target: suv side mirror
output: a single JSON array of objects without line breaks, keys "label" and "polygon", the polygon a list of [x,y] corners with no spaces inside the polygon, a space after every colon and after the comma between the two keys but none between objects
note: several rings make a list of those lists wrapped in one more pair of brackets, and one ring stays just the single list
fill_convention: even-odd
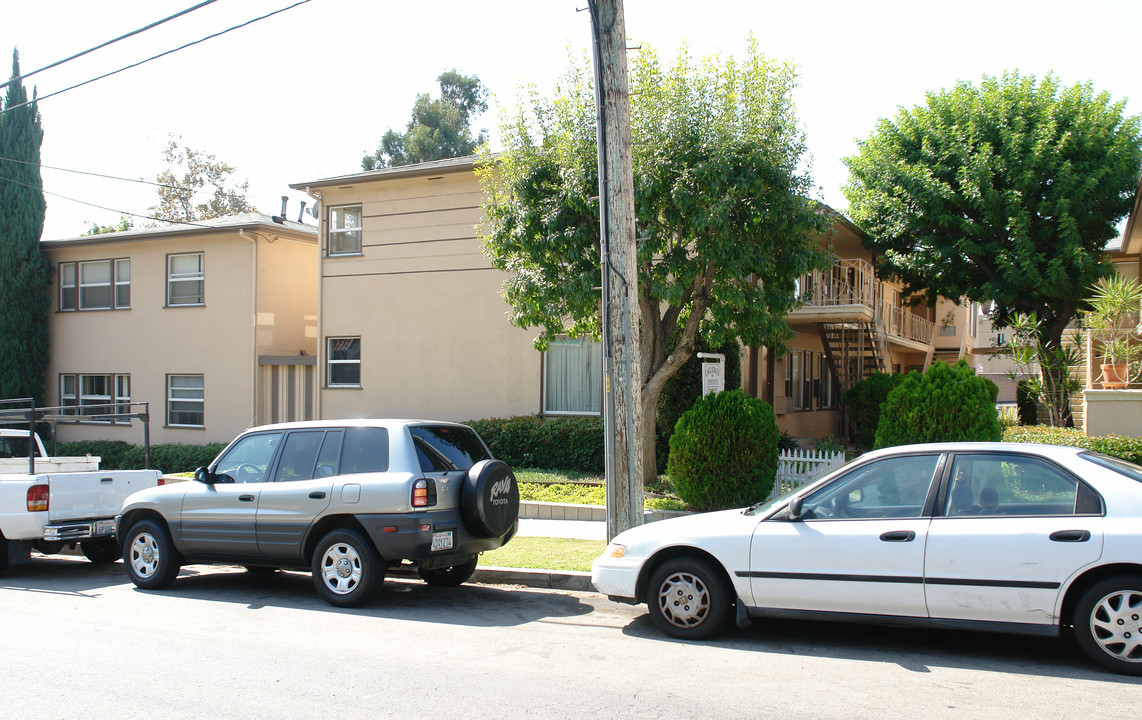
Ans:
[{"label": "suv side mirror", "polygon": [[206,467],[198,467],[194,474],[194,480],[205,484],[212,485],[216,483],[216,476]]},{"label": "suv side mirror", "polygon": [[793,521],[799,521],[801,518],[803,499],[800,495],[791,499],[788,507],[789,519]]}]

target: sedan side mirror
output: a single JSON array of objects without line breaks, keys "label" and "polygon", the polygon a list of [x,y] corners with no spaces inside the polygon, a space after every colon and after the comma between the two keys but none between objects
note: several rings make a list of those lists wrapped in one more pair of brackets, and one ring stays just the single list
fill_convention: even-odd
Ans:
[{"label": "sedan side mirror", "polygon": [[209,485],[213,485],[216,481],[215,475],[206,467],[198,467],[194,474],[194,480]]},{"label": "sedan side mirror", "polygon": [[800,496],[792,498],[788,507],[789,519],[793,521],[799,521],[801,518],[803,498]]}]

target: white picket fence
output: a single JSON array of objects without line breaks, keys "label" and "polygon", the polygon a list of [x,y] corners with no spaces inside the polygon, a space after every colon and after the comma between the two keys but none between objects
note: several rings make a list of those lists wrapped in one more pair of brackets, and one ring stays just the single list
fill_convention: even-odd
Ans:
[{"label": "white picket fence", "polygon": [[778,468],[771,497],[775,497],[795,488],[802,486],[845,464],[844,452],[827,452],[815,450],[780,450]]}]

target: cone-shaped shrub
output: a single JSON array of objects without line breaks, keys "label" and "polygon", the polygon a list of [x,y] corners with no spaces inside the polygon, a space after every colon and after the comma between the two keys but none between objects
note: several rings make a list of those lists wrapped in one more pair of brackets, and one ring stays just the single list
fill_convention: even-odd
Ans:
[{"label": "cone-shaped shrub", "polygon": [[772,490],[777,467],[777,446],[779,435],[773,410],[767,403],[748,396],[739,389],[705,396],[680,418],[670,439],[670,450],[667,470],[678,497],[695,510],[713,510],[744,506],[763,500]]}]

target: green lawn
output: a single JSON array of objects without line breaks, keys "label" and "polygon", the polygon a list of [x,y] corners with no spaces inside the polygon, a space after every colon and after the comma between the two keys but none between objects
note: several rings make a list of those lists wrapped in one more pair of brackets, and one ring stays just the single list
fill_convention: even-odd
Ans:
[{"label": "green lawn", "polygon": [[602,553],[606,545],[605,541],[595,540],[517,536],[506,545],[494,551],[482,553],[478,564],[485,566],[558,570],[589,571],[593,560]]}]

